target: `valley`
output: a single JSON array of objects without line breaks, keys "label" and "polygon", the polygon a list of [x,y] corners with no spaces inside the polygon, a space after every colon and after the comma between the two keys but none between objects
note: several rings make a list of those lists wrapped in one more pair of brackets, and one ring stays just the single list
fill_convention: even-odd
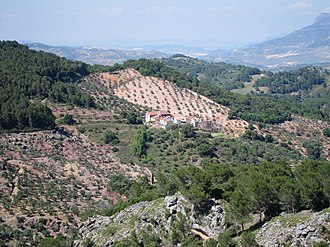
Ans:
[{"label": "valley", "polygon": [[212,0],[196,1],[103,1],[58,0],[54,1],[1,1],[0,15],[0,247],[303,247],[330,247],[330,1],[216,1]]},{"label": "valley", "polygon": [[[73,62],[48,53],[33,51],[15,42],[1,41],[0,80],[0,101],[2,105],[0,113],[0,222],[0,244],[6,246],[78,246],[95,246],[99,245],[122,246],[193,246],[216,246],[223,242],[226,246],[257,245],[276,242],[280,237],[269,238],[265,233],[273,229],[273,221],[292,213],[319,217],[322,221],[310,235],[301,234],[285,240],[286,244],[293,244],[300,241],[309,245],[329,241],[329,160],[330,140],[328,71],[320,68],[308,67],[290,72],[272,73],[250,67],[222,64],[213,64],[179,55],[161,60],[140,59],[111,66],[88,65],[82,62]],[[222,126],[217,133],[188,124],[175,124],[165,129],[144,124],[146,113],[152,111],[166,111],[174,114],[194,117]],[[304,218],[301,224],[316,223]],[[231,85],[242,94],[230,92]],[[320,217],[313,212],[324,210]],[[293,223],[289,231],[299,227]]]}]

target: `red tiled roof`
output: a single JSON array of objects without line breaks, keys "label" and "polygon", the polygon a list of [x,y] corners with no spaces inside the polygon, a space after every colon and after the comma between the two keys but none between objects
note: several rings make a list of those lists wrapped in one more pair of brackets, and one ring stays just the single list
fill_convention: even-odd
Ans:
[{"label": "red tiled roof", "polygon": [[171,115],[171,113],[166,111],[160,111],[158,112],[162,115]]},{"label": "red tiled roof", "polygon": [[155,116],[153,115],[158,115],[158,112],[156,111],[152,112],[147,112],[146,115]]},{"label": "red tiled roof", "polygon": [[186,120],[191,120],[195,118],[194,116],[186,116],[186,118],[185,116]]},{"label": "red tiled roof", "polygon": [[186,119],[184,117],[180,116],[174,118],[177,120],[181,120],[184,121]]},{"label": "red tiled roof", "polygon": [[150,112],[147,112],[146,115],[154,116],[155,115],[173,115],[169,112],[165,111],[154,111]]}]

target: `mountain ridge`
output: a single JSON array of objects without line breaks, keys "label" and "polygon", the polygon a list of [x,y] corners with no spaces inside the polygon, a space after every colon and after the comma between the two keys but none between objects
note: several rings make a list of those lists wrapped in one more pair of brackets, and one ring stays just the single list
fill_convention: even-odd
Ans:
[{"label": "mountain ridge", "polygon": [[227,51],[217,50],[202,58],[209,61],[224,62],[232,62],[241,64],[257,66],[259,68],[275,70],[285,69],[295,67],[300,67],[306,65],[323,65],[325,66],[330,64],[330,13],[322,13],[312,24],[292,32],[284,37],[273,39],[241,49]]},{"label": "mountain ridge", "polygon": [[330,13],[321,13],[310,25],[294,31],[282,37],[272,39],[259,43],[230,50],[225,50],[219,49],[212,51],[208,49],[201,48],[196,47],[192,50],[186,47],[177,45],[166,45],[166,48],[163,47],[151,46],[153,50],[119,49],[89,48],[90,47],[51,46],[39,43],[25,42],[31,49],[40,50],[53,53],[57,55],[65,57],[72,60],[77,60],[92,64],[112,65],[116,63],[122,63],[126,60],[144,58],[154,58],[158,59],[170,57],[173,53],[180,53],[213,62],[223,62],[235,64],[253,66],[260,69],[271,70],[283,70],[310,65],[326,66],[330,65]]},{"label": "mountain ridge", "polygon": [[67,59],[85,62],[89,64],[93,64],[112,65],[116,63],[121,63],[125,61],[130,59],[149,58],[164,58],[170,56],[162,52],[150,50],[146,51],[129,50],[121,49],[113,49],[90,47],[86,47],[82,46],[78,47],[64,46],[52,46],[41,43],[36,42],[34,43],[27,43],[28,47],[33,50],[42,51],[53,53],[59,56],[66,57]]}]

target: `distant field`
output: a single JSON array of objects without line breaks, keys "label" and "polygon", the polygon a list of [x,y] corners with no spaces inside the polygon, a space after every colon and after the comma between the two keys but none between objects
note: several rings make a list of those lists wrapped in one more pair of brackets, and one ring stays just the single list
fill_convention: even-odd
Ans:
[{"label": "distant field", "polygon": [[[232,92],[240,94],[246,94],[252,92],[250,91],[255,91],[255,88],[254,90],[253,86],[258,79],[263,77],[265,75],[253,75],[252,77],[252,81],[250,82],[244,82],[244,88],[237,89],[231,90]],[[267,91],[267,87],[259,87],[260,91],[265,92]]]}]

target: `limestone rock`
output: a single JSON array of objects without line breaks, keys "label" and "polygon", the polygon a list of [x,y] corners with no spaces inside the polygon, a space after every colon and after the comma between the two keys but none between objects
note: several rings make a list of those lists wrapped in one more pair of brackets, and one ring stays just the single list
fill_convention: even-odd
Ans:
[{"label": "limestone rock", "polygon": [[162,246],[167,246],[171,239],[173,232],[173,226],[179,222],[184,225],[187,231],[191,231],[200,232],[207,237],[217,238],[218,234],[225,230],[225,213],[222,205],[216,200],[211,201],[207,208],[203,208],[203,212],[179,193],[178,194],[158,199],[154,201],[137,203],[129,207],[110,217],[97,216],[92,218],[81,224],[79,231],[80,239],[74,242],[75,247],[83,246],[84,241],[89,239],[101,246],[110,246],[115,242],[130,237],[133,232],[141,240],[143,233],[154,234],[159,237],[162,242]]},{"label": "limestone rock", "polygon": [[[259,231],[256,236],[256,240],[260,245],[265,247],[278,246],[313,246],[313,244],[323,241],[326,241],[327,237],[327,234],[330,230],[330,214],[329,210],[324,210],[326,211],[320,212],[303,211],[296,214],[283,214],[280,216],[275,218],[269,222],[263,225],[263,226]],[[330,241],[328,241],[329,247],[330,245]]]}]

